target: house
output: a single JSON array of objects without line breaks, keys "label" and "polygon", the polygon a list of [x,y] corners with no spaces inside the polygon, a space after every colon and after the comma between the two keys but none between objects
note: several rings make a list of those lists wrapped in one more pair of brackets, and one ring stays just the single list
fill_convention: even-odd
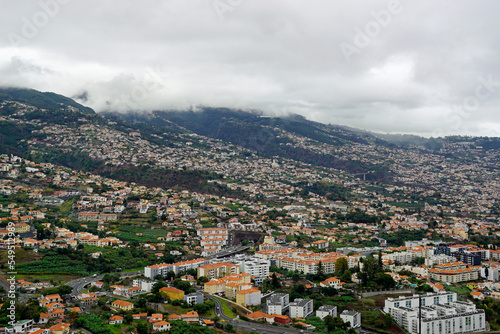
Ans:
[{"label": "house", "polygon": [[175,314],[171,314],[168,316],[168,320],[181,320],[181,317],[179,315]]},{"label": "house", "polygon": [[114,300],[116,301],[112,302],[111,307],[113,307],[113,308],[126,311],[131,310],[134,308],[134,304],[133,303],[121,300]]},{"label": "house", "polygon": [[71,312],[78,314],[82,313],[83,312],[80,307],[73,307],[71,310]]},{"label": "house", "polygon": [[336,316],[337,318],[337,307],[332,305],[323,305],[316,310],[316,316],[322,319],[322,320],[327,316],[329,315],[335,318]]},{"label": "house", "polygon": [[21,320],[11,325],[13,326],[10,326],[5,329],[5,333],[26,333],[32,329],[33,327],[34,321],[32,320]]},{"label": "house", "polygon": [[339,285],[341,282],[338,278],[334,277],[330,277],[325,280],[321,282],[320,281],[320,286],[323,287],[332,287],[336,289],[339,289],[340,286]]},{"label": "house", "polygon": [[471,295],[474,299],[483,300],[484,300],[484,296],[483,293],[482,293],[478,291],[473,291],[472,293],[471,291]]},{"label": "house", "polygon": [[289,310],[290,308],[289,314],[291,318],[304,318],[311,314],[313,311],[313,300],[311,299],[306,299],[296,298],[293,302],[289,304]]},{"label": "house", "polygon": [[147,313],[140,313],[138,314],[133,314],[132,316],[134,320],[146,320],[148,317]]},{"label": "house", "polygon": [[274,323],[274,316],[272,315],[270,315],[261,311],[255,311],[255,312],[248,314],[247,317],[252,320],[255,321],[265,320],[270,324]]},{"label": "house", "polygon": [[206,319],[203,320],[203,325],[209,327],[213,327],[215,323],[214,322],[214,321]]},{"label": "house", "polygon": [[68,334],[70,331],[70,324],[66,323],[61,323],[51,326],[49,329],[51,334]]},{"label": "house", "polygon": [[432,287],[433,291],[436,293],[443,291],[445,291],[443,285],[442,285],[439,283],[434,283],[431,282],[427,283],[427,284]]},{"label": "house", "polygon": [[199,320],[199,316],[197,312],[194,311],[190,311],[185,314],[182,314],[181,317],[182,320],[188,322],[192,322],[192,323],[200,321]]},{"label": "house", "polygon": [[153,331],[163,332],[165,331],[169,331],[171,328],[171,326],[169,322],[165,321],[161,320],[163,321],[160,321],[153,323]]},{"label": "house", "polygon": [[173,287],[164,287],[159,290],[161,294],[165,295],[172,300],[182,300],[184,297],[184,291],[181,290]]},{"label": "house", "polygon": [[273,314],[274,318],[274,322],[285,325],[290,324],[291,320],[289,316],[283,315]]},{"label": "house", "polygon": [[63,301],[59,294],[51,294],[53,295],[48,295],[44,297],[40,300],[40,306],[44,307],[47,304],[57,302],[62,303]]},{"label": "house", "polygon": [[62,319],[64,316],[64,310],[60,308],[56,308],[49,311],[49,316],[52,318],[58,319]]},{"label": "house", "polygon": [[340,317],[344,322],[349,323],[351,328],[359,328],[361,325],[361,314],[358,312],[351,310],[344,310],[340,315]]},{"label": "house", "polygon": [[93,282],[92,281],[91,286],[95,286],[96,288],[101,289],[103,287],[104,283],[105,282],[99,281],[95,281],[97,282]]},{"label": "house", "polygon": [[159,313],[155,313],[157,314],[152,314],[149,320],[152,323],[156,322],[164,320],[163,319],[163,314]]},{"label": "house", "polygon": [[38,324],[47,324],[49,319],[50,318],[48,313],[40,313],[40,320],[39,318]]},{"label": "house", "polygon": [[109,324],[122,324],[124,319],[122,316],[116,315],[114,316],[112,316],[109,320]]},{"label": "house", "polygon": [[38,329],[36,330],[35,330],[29,333],[30,334],[51,334],[49,330],[50,329]]},{"label": "house", "polygon": [[204,295],[200,292],[195,292],[186,295],[185,294],[183,300],[187,302],[190,305],[199,304],[204,302]]},{"label": "house", "polygon": [[255,288],[251,288],[251,289],[242,290],[236,292],[236,303],[240,305],[246,306],[247,305],[257,305],[261,304],[261,292],[259,289]]}]

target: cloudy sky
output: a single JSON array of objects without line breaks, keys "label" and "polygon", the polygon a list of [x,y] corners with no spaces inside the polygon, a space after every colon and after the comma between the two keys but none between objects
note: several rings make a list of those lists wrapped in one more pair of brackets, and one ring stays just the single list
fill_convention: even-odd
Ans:
[{"label": "cloudy sky", "polygon": [[347,125],[379,132],[408,133],[430,136],[461,134],[500,136],[500,2],[449,0],[436,1],[322,0],[305,1],[289,0],[52,0],[22,1],[0,0],[3,9],[0,14],[0,85],[28,87],[43,91],[52,91],[72,97],[98,111],[120,110],[188,109],[202,105],[261,110],[269,114],[297,113],[320,122]]}]

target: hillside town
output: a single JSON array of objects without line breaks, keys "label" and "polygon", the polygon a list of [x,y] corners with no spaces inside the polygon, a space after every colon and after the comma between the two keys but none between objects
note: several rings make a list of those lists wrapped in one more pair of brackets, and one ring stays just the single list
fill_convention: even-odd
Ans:
[{"label": "hillside town", "polygon": [[[2,257],[0,333],[134,333],[179,332],[304,333],[466,333],[500,329],[500,254],[498,150],[483,150],[467,140],[445,144],[436,155],[418,149],[355,143],[337,147],[283,130],[279,133],[293,148],[337,155],[346,161],[377,161],[395,176],[392,184],[374,181],[337,169],[317,166],[281,157],[265,157],[245,148],[185,131],[169,135],[169,146],[152,140],[156,137],[117,127],[117,123],[99,116],[97,121],[75,112],[75,122],[54,124],[29,115],[47,111],[24,103],[3,100],[0,121],[19,126],[33,126],[32,137],[23,139],[30,157],[4,152],[0,156],[0,249]],[[58,151],[62,156],[77,151],[88,156],[89,161],[100,161],[102,171],[147,166],[154,177],[169,169],[181,172],[204,171],[218,175],[205,183],[226,192],[221,194],[179,186],[161,187],[100,175],[97,170],[69,167],[44,159]],[[449,158],[452,150],[457,158]]]}]

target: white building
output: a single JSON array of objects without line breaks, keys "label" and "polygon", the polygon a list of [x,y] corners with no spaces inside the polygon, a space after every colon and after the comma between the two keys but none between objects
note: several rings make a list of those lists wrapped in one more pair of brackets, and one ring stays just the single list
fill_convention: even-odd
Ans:
[{"label": "white building", "polygon": [[266,278],[269,276],[270,261],[268,260],[259,260],[257,261],[242,261],[238,263],[237,263],[240,267],[241,272],[247,273],[253,276],[259,277]]},{"label": "white building", "polygon": [[[429,293],[421,297],[422,304],[419,309],[419,299],[417,295],[411,297],[389,298],[386,302],[384,309],[389,311],[396,323],[412,334],[416,334],[420,332],[420,323],[421,325],[421,334],[448,334],[483,331],[486,331],[486,322],[484,310],[478,310],[473,303],[456,301],[457,293]],[[421,318],[418,317],[421,312]]]},{"label": "white building", "polygon": [[306,299],[297,298],[295,301],[289,304],[289,314],[291,318],[304,318],[311,314],[313,311],[313,300],[311,299]]},{"label": "white building", "polygon": [[456,261],[456,259],[454,256],[450,256],[445,254],[441,254],[437,255],[432,255],[425,259],[425,265],[431,267],[435,265],[445,264],[448,263],[452,263]]},{"label": "white building", "polygon": [[316,310],[316,316],[322,319],[329,315],[333,317],[337,317],[337,307],[332,305],[323,305]]},{"label": "white building", "polygon": [[132,285],[132,286],[141,288],[142,292],[151,292],[153,286],[156,282],[153,280],[147,279],[143,279],[139,278],[141,279],[134,279]]},{"label": "white building", "polygon": [[144,275],[148,278],[153,279],[157,275],[166,276],[169,271],[173,271],[176,275],[180,272],[186,272],[190,269],[196,269],[201,266],[208,264],[208,260],[201,258],[192,260],[180,262],[172,264],[163,263],[145,267],[144,271]]},{"label": "white building", "polygon": [[350,327],[355,328],[357,328],[361,326],[361,314],[358,312],[351,310],[345,310],[340,314],[340,318],[345,322],[350,323]]},{"label": "white building", "polygon": [[438,304],[444,304],[457,301],[457,294],[452,292],[441,292],[439,293],[429,293],[421,295],[414,294],[413,296],[394,298],[390,298],[386,299],[384,309],[384,313],[390,313],[392,309],[399,308],[399,307],[414,308],[419,307],[419,299],[421,299],[422,306],[426,306]]},{"label": "white building", "polygon": [[266,299],[266,303],[264,306],[264,312],[268,314],[275,314],[284,315],[285,313],[289,308],[289,294],[285,293],[276,293]]}]

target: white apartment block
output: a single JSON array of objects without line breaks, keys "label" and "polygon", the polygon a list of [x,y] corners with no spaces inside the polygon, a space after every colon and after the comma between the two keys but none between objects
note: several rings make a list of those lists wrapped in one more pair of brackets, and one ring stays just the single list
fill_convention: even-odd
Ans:
[{"label": "white apartment block", "polygon": [[[457,294],[450,292],[442,292],[438,293],[428,293],[424,295],[414,295],[410,297],[388,298],[385,303],[384,312],[390,313],[396,323],[412,334],[416,334],[420,332],[420,323],[421,325],[421,334],[450,334],[483,331],[486,329],[484,310],[478,310],[473,303],[457,301]],[[421,306],[419,309],[419,299],[421,299]],[[421,311],[421,318],[418,317]]]},{"label": "white apartment block", "polygon": [[289,304],[289,314],[291,318],[304,318],[311,314],[313,311],[313,300],[311,299],[305,299],[297,298],[293,302]]},{"label": "white apartment block", "polygon": [[440,304],[444,304],[458,301],[457,300],[457,294],[452,292],[441,292],[439,293],[429,293],[421,295],[414,294],[413,296],[402,297],[396,298],[390,298],[386,299],[384,309],[384,313],[390,313],[392,309],[402,307],[411,308],[415,308],[419,307],[419,298],[422,302],[422,306],[426,306]]},{"label": "white apartment block", "polygon": [[440,254],[438,255],[434,255],[430,256],[425,259],[425,265],[431,267],[435,265],[439,265],[448,263],[452,263],[456,261],[456,259],[454,256],[450,256],[445,254]]},{"label": "white apartment block", "polygon": [[208,260],[201,258],[198,259],[171,264],[164,263],[145,267],[144,271],[144,275],[148,278],[152,279],[159,274],[165,277],[169,271],[173,271],[176,275],[177,274],[182,271],[185,272],[190,269],[196,269],[201,266],[208,264]]},{"label": "white apartment block", "polygon": [[270,261],[268,260],[261,260],[257,261],[242,261],[237,263],[240,267],[241,272],[247,273],[253,276],[259,277],[266,278],[269,276]]},{"label": "white apartment block", "polygon": [[285,293],[276,293],[266,299],[266,303],[264,306],[264,312],[268,314],[275,314],[284,315],[284,314],[289,308],[290,303],[289,300],[289,294]]},{"label": "white apartment block", "polygon": [[337,307],[332,305],[323,305],[316,310],[316,316],[322,319],[322,321],[325,317],[329,315],[333,317],[337,317]]},{"label": "white apartment block", "polygon": [[340,317],[344,322],[349,323],[351,328],[357,328],[361,326],[361,314],[358,312],[351,310],[344,310],[340,315]]},{"label": "white apartment block", "polygon": [[[407,331],[412,334],[449,334],[486,331],[485,315],[484,310],[477,309],[473,303],[461,302],[452,302],[447,304],[439,304],[421,307],[421,318],[419,318],[419,308],[410,308],[402,307],[391,311],[394,320]],[[421,325],[421,332],[419,329]]]},{"label": "white apartment block", "polygon": [[142,292],[151,292],[153,286],[156,282],[156,281],[149,279],[134,279],[132,285],[132,286],[141,288]]}]

